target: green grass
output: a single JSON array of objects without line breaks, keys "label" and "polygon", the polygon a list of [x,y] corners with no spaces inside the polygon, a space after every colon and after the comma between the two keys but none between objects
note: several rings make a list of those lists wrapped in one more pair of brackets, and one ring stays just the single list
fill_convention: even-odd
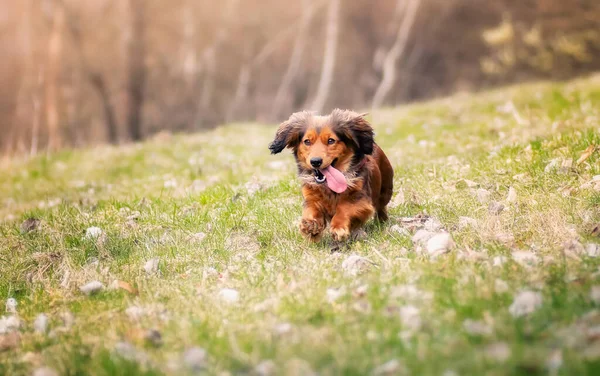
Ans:
[{"label": "green grass", "polygon": [[[271,157],[266,149],[276,127],[254,124],[234,124],[205,133],[156,139],[140,144],[72,151],[3,163],[0,170],[0,299],[17,298],[21,340],[20,346],[0,353],[0,374],[28,374],[42,365],[66,375],[142,375],[191,373],[182,360],[185,350],[195,346],[205,349],[207,374],[252,374],[259,363],[271,360],[276,374],[366,375],[390,360],[399,360],[397,372],[417,375],[592,374],[600,373],[599,306],[590,297],[590,287],[600,284],[600,258],[589,257],[584,246],[599,242],[590,232],[600,221],[600,194],[589,181],[600,174],[600,151],[578,165],[576,161],[589,145],[600,145],[600,76],[568,82],[521,85],[475,95],[464,95],[372,113],[377,139],[395,168],[396,205],[390,209],[391,220],[384,225],[368,224],[366,237],[333,254],[328,236],[319,244],[306,244],[296,228],[303,204],[290,153]],[[393,225],[403,226],[402,218],[424,213],[438,220],[457,245],[447,254],[431,259],[406,235],[392,230]],[[514,318],[508,310],[517,294],[525,289],[541,293],[543,303],[529,315]],[[126,281],[139,291],[138,296],[121,289],[108,289],[88,298],[78,287],[95,279],[108,286],[115,280]],[[367,258],[375,264],[356,276],[342,269],[343,261],[353,253]],[[33,322],[41,311],[50,316],[49,334],[34,333]],[[223,287],[239,291],[239,301],[229,304],[218,296]],[[135,347],[135,357],[119,356],[114,346],[125,341]],[[20,223],[31,217],[42,220],[39,229],[23,234]],[[148,329],[156,329],[162,334],[162,346],[153,346],[144,338]],[[488,210],[489,202],[477,198],[477,189],[491,201],[506,205],[498,216]],[[489,333],[482,335],[465,330],[468,320],[479,321]],[[157,274],[148,275],[143,268],[147,260],[156,257],[160,260]],[[103,229],[102,240],[86,239],[86,229],[93,226]],[[72,327],[65,327],[60,316],[67,310],[76,318]],[[128,317],[132,307],[141,307],[146,314],[136,320]],[[522,262],[514,252],[524,252],[536,262]],[[339,289],[339,297],[331,302],[327,289]],[[516,200],[506,200],[511,187],[517,192]],[[475,225],[464,226],[462,217],[473,218]],[[548,366],[551,359],[562,359],[558,368]],[[412,323],[406,316],[407,307],[415,312]],[[200,232],[206,235],[201,241],[192,237]],[[494,353],[493,349],[510,350],[504,354]]]}]

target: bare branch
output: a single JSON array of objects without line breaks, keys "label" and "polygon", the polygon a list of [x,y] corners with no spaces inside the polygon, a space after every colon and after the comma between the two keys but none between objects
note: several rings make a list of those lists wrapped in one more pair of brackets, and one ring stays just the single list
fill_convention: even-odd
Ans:
[{"label": "bare branch", "polygon": [[282,111],[283,102],[289,94],[291,86],[300,69],[302,57],[305,49],[309,26],[315,13],[315,6],[312,0],[303,0],[303,12],[298,31],[297,32],[291,57],[286,71],[283,77],[280,85],[275,96],[271,116],[271,118],[276,119],[278,118]]},{"label": "bare branch", "polygon": [[417,12],[422,0],[406,0],[409,2],[406,8],[406,12],[398,31],[395,42],[387,54],[384,60],[383,71],[383,76],[373,98],[372,107],[376,108],[381,106],[395,83],[396,77],[396,66],[398,61],[402,56],[406,49],[408,38],[416,17]]},{"label": "bare branch", "polygon": [[330,0],[328,11],[325,48],[320,80],[316,95],[311,108],[318,113],[322,112],[329,94],[333,78],[336,59],[338,41],[339,27],[340,0]]}]

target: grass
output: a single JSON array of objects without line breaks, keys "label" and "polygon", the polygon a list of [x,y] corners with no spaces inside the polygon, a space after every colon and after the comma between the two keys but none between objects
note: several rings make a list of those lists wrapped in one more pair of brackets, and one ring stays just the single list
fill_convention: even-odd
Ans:
[{"label": "grass", "polygon": [[[600,283],[600,260],[587,253],[587,245],[600,242],[591,232],[600,221],[600,193],[590,181],[600,173],[599,151],[580,164],[575,163],[589,145],[600,145],[600,76],[568,82],[521,85],[475,95],[460,95],[431,102],[378,111],[371,115],[379,143],[395,166],[395,197],[389,224],[368,224],[366,237],[333,254],[327,237],[321,244],[307,244],[296,231],[302,200],[291,155],[270,156],[266,147],[276,129],[272,126],[236,123],[202,134],[164,136],[139,144],[72,151],[5,163],[0,172],[0,299],[17,298],[20,321],[20,346],[0,352],[0,375],[27,374],[44,365],[66,375],[141,375],[194,373],[182,358],[188,348],[205,348],[204,373],[213,374],[282,374],[363,375],[378,372],[390,374],[445,375],[482,374],[598,374],[600,370],[600,311],[589,290]],[[401,218],[425,213],[438,221],[453,237],[456,246],[447,254],[431,258],[410,240],[415,229],[403,233]],[[524,289],[540,293],[543,301],[529,314],[515,318],[508,307]],[[349,255],[361,255],[372,262],[356,276],[341,267]],[[90,297],[79,292],[80,286],[97,279],[108,288]],[[35,333],[33,321],[42,312],[49,316],[48,334]],[[21,232],[21,222],[33,217],[42,221],[35,231]],[[239,292],[239,299],[231,304],[221,297],[225,287]],[[128,282],[139,294],[109,287],[115,280]],[[145,333],[154,328],[162,335],[162,344],[152,344]],[[143,267],[151,258],[159,258],[157,273],[147,273]],[[99,239],[85,237],[89,227],[99,227],[104,233]],[[498,215],[489,211],[490,202],[505,205]],[[66,311],[73,315],[74,323],[67,326],[62,318]]]}]

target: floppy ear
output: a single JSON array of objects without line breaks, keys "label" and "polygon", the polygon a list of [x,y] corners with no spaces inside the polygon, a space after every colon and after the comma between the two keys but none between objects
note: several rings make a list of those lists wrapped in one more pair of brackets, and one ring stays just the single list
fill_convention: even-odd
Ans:
[{"label": "floppy ear", "polygon": [[276,133],[274,140],[268,145],[272,155],[279,153],[285,148],[297,148],[306,129],[309,121],[312,116],[311,112],[304,111],[292,114],[289,119],[280,125]]},{"label": "floppy ear", "polygon": [[369,122],[363,117],[367,114],[359,114],[355,112],[347,110],[335,109],[331,115],[332,122],[335,126],[346,142],[350,142],[353,147],[361,154],[371,155],[373,151],[374,139],[374,134],[373,129]]}]

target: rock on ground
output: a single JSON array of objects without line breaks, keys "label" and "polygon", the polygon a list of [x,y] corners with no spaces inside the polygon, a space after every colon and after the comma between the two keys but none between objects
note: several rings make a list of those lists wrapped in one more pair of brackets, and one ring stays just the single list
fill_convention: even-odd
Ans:
[{"label": "rock on ground", "polygon": [[509,309],[510,314],[515,317],[520,317],[528,315],[536,311],[542,304],[542,297],[541,293],[532,291],[521,291],[515,298]]},{"label": "rock on ground", "polygon": [[80,287],[80,291],[89,296],[99,292],[104,289],[104,285],[100,282],[98,281],[92,281]]}]

